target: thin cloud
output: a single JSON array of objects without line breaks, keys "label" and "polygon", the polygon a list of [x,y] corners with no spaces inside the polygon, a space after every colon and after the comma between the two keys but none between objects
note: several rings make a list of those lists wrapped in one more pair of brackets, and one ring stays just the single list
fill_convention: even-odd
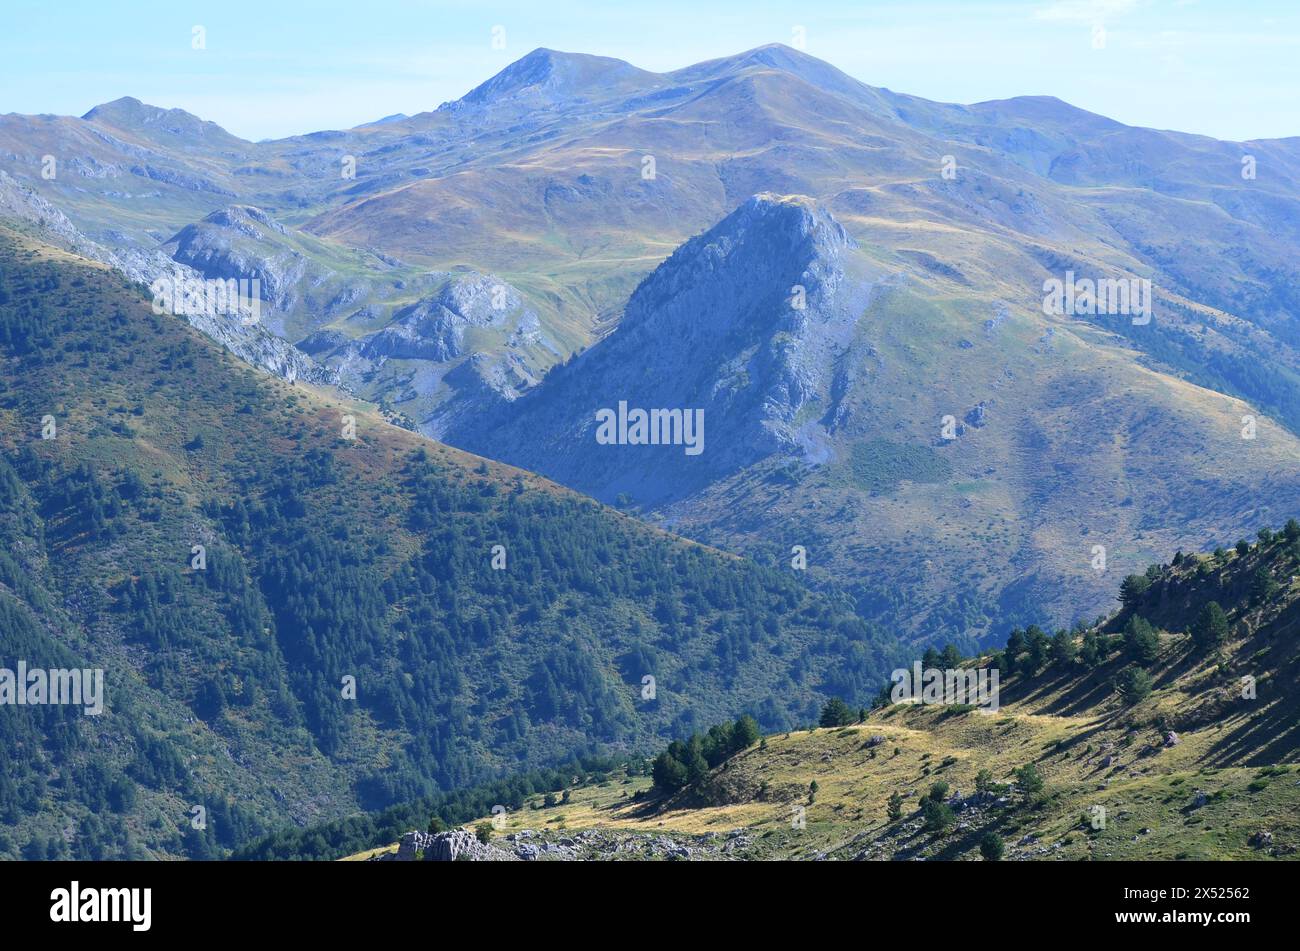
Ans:
[{"label": "thin cloud", "polygon": [[1095,22],[1115,19],[1128,13],[1138,6],[1138,0],[1056,0],[1056,2],[1034,11],[1034,19],[1061,22]]}]

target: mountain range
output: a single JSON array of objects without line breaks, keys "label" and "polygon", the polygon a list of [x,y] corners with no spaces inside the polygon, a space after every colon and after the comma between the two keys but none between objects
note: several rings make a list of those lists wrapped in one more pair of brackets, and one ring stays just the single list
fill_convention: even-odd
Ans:
[{"label": "mountain range", "polygon": [[[1295,244],[1300,235],[1300,138],[1236,143],[1126,126],[1043,96],[957,106],[872,88],[799,51],[778,44],[662,74],[614,59],[537,49],[453,103],[351,129],[252,144],[188,114],[121,98],[78,117],[0,116],[0,190],[5,206],[83,251],[148,281],[178,265],[194,277],[259,279],[264,317],[253,329],[190,318],[236,352],[286,377],[336,384],[424,434],[539,471],[645,519],[718,546],[781,562],[802,545],[813,581],[852,593],[862,614],[911,638],[976,642],[1046,613],[1063,624],[1105,609],[1115,577],[1174,548],[1196,549],[1284,515],[1297,487],[1300,369]],[[708,448],[700,458],[586,445],[590,410],[654,398],[665,408],[706,409]],[[1046,280],[1150,281],[1150,314],[1043,313]],[[788,306],[803,275],[808,311]],[[794,234],[808,228],[837,238],[800,243]]]},{"label": "mountain range", "polygon": [[[667,742],[748,712],[771,738],[815,720],[829,698],[869,705],[890,669],[934,645],[981,657],[1030,625],[1118,638],[1139,606],[1171,651],[1140,723],[1103,690],[1126,664],[1025,674],[1014,687],[1030,745],[1102,731],[1204,727],[1217,664],[1173,649],[1216,584],[1239,626],[1225,670],[1267,658],[1267,677],[1284,680],[1294,653],[1265,645],[1292,632],[1293,592],[1250,601],[1244,565],[1284,585],[1292,552],[1272,536],[1237,556],[1204,553],[1293,516],[1300,489],[1300,138],[1234,143],[1123,125],[1044,96],[968,105],[937,103],[866,85],[799,51],[775,45],[661,74],[603,57],[537,49],[454,102],[350,129],[251,143],[189,113],[118,98],[79,117],[0,115],[0,631],[29,663],[104,670],[110,698],[102,718],[0,706],[0,738],[24,755],[0,759],[0,857],[210,857],[245,848],[289,824],[316,834],[354,814],[459,798],[458,815],[501,782],[521,801],[558,774],[643,758]],[[1294,753],[1278,704],[1226,746],[1194,743],[1197,768],[1271,768]],[[990,741],[989,732],[897,714],[947,758]],[[203,307],[158,308],[159,294],[178,287],[209,295]],[[1124,577],[1147,577],[1151,594],[1110,613]],[[1071,805],[1094,775],[1090,760],[1067,768]],[[852,849],[880,854],[886,840],[854,827]],[[889,854],[938,855],[944,844],[892,845]]]}]

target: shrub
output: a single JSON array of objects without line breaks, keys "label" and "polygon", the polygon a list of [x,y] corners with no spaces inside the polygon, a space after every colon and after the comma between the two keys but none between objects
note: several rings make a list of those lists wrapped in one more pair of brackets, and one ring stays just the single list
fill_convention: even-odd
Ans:
[{"label": "shrub", "polygon": [[991,830],[984,833],[979,842],[980,853],[986,861],[997,861],[1001,859],[1004,853],[1004,843],[1001,837]]},{"label": "shrub", "polygon": [[890,794],[887,806],[887,812],[888,818],[892,821],[896,821],[900,819],[902,815],[902,809],[903,797],[896,791]]}]

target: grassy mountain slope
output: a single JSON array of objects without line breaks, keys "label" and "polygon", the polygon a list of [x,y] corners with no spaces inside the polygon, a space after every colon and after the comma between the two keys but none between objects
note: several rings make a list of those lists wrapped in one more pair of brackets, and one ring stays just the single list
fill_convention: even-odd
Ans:
[{"label": "grassy mountain slope", "polygon": [[[471,457],[385,423],[372,409],[258,374],[175,317],[154,315],[141,291],[113,272],[8,232],[0,243],[0,619],[0,663],[103,667],[107,678],[106,713],[92,718],[46,709],[0,707],[5,748],[23,751],[0,762],[0,855],[216,855],[270,826],[321,819],[481,782],[509,769],[548,765],[588,751],[644,749],[672,731],[759,704],[771,725],[805,718],[826,693],[866,694],[887,664],[889,642],[830,599],[808,593],[794,578],[664,534],[530,475]],[[655,699],[642,701],[642,677],[657,677]],[[190,828],[194,806],[207,809],[207,829]],[[505,568],[491,566],[498,544]]]},{"label": "grassy mountain slope", "polygon": [[[1258,417],[1253,439],[1242,439],[1243,417],[1259,415],[1250,405],[1142,364],[1125,338],[1084,319],[1058,319],[969,292],[962,296],[899,280],[879,262],[880,249],[851,242],[834,216],[806,197],[759,195],[683,246],[635,290],[618,330],[550,374],[542,385],[491,416],[467,417],[447,441],[542,474],[700,539],[787,563],[792,545],[806,548],[812,577],[851,589],[863,614],[913,636],[971,644],[1046,615],[1062,625],[1092,619],[1112,600],[1115,579],[1180,546],[1198,549],[1283,513],[1300,490],[1300,441],[1274,420]],[[698,408],[706,421],[703,451],[690,457],[678,446],[598,445],[596,413],[624,401],[632,408]],[[795,285],[806,291],[803,311],[790,302]]]},{"label": "grassy mountain slope", "polygon": [[[1096,658],[1058,657],[1033,666],[1022,653],[1015,673],[1004,678],[997,712],[901,703],[877,708],[862,723],[772,735],[727,760],[695,785],[665,799],[638,768],[576,781],[564,803],[545,804],[535,797],[509,816],[494,835],[501,844],[552,842],[587,858],[633,858],[643,855],[645,837],[665,837],[700,858],[827,858],[839,860],[980,859],[979,840],[990,831],[1004,841],[1005,858],[1093,860],[1294,858],[1300,854],[1300,726],[1292,684],[1300,663],[1300,531],[1216,555],[1178,557],[1175,564],[1152,567],[1149,586],[1101,625],[1074,636],[1075,653],[1090,639],[1102,645]],[[1121,642],[1135,616],[1152,622],[1159,640],[1149,660],[1135,660]],[[1227,619],[1226,637],[1217,645],[1198,643],[1191,633],[1208,602],[1221,603]],[[1137,703],[1123,699],[1114,688],[1117,673],[1136,663],[1147,672],[1155,689]],[[942,798],[954,814],[946,831],[928,829],[918,807],[936,783],[948,784]],[[1040,791],[1031,791],[1019,771],[1032,763],[1044,781]],[[1009,670],[1002,653],[970,662]],[[888,799],[900,795],[900,817],[890,819]],[[795,827],[795,807],[803,807],[805,828]]]}]

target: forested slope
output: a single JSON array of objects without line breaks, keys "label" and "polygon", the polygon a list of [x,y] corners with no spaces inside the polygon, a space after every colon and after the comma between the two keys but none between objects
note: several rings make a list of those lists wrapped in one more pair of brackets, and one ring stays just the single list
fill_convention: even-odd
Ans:
[{"label": "forested slope", "polygon": [[770,729],[803,719],[830,693],[867,696],[887,666],[890,642],[830,597],[809,594],[795,573],[770,570],[669,536],[526,473],[478,460],[388,424],[366,408],[258,374],[174,317],[154,315],[140,292],[106,270],[3,231],[0,253],[0,665],[104,668],[107,701],[100,717],[60,707],[1,706],[0,856],[216,855],[272,826],[317,821],[479,783],[513,769],[549,766],[577,755],[651,748],[672,733],[753,708]]}]

